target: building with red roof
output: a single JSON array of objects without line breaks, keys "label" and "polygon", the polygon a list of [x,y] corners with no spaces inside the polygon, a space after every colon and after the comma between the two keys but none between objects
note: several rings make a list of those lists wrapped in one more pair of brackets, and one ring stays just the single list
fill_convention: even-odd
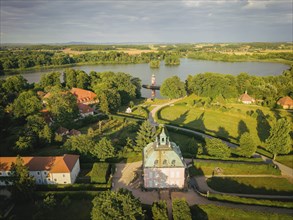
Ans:
[{"label": "building with red roof", "polygon": [[94,115],[94,109],[91,107],[87,105],[82,103],[78,103],[77,105],[78,105],[79,112],[82,117],[86,117],[90,115]]},{"label": "building with red roof", "polygon": [[277,104],[281,106],[285,109],[293,109],[293,101],[291,97],[287,96],[284,97],[279,99],[277,103]]},{"label": "building with red roof", "polygon": [[[29,171],[29,175],[34,177],[36,181],[36,184],[70,184],[74,183],[80,171],[79,155],[74,155],[66,154],[62,156],[36,157],[21,157],[25,166],[27,166]],[[17,157],[0,157],[0,185],[7,185],[4,179],[8,180],[11,173],[11,165],[16,162]]]},{"label": "building with red roof", "polygon": [[77,103],[89,104],[93,104],[98,103],[97,96],[96,94],[91,91],[78,88],[73,88],[69,91],[74,95],[75,95],[77,99]]}]

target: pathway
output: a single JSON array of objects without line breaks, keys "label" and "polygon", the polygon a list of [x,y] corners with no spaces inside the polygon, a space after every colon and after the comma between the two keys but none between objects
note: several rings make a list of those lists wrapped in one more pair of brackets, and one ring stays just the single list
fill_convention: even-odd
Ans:
[{"label": "pathway", "polygon": [[[116,164],[117,169],[113,177],[113,185],[112,190],[116,191],[121,188],[125,188],[131,191],[135,197],[140,199],[140,201],[144,204],[152,205],[153,202],[159,200],[159,195],[156,190],[152,191],[142,191],[140,187],[141,182],[141,178],[136,179],[138,180],[132,181],[135,177],[135,172],[140,172],[141,170],[142,161],[137,162],[124,164],[125,163],[121,163]],[[185,198],[190,206],[195,205],[204,205],[213,204],[213,205],[229,207],[242,209],[250,211],[252,210],[265,212],[276,213],[289,214],[293,215],[293,210],[289,209],[253,205],[235,204],[226,202],[212,201],[202,196],[201,196],[192,189],[188,189],[188,192],[171,192],[171,199],[169,202],[169,210],[170,210],[171,202],[172,199],[177,198]],[[205,177],[200,177],[204,179],[200,183],[206,184]],[[201,184],[202,189],[208,190],[208,187],[204,188]],[[169,215],[172,213],[169,211]]]}]

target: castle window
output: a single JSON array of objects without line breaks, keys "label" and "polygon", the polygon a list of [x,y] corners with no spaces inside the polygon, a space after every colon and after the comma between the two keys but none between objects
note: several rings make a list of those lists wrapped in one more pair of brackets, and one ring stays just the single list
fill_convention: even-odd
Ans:
[{"label": "castle window", "polygon": [[171,163],[173,167],[174,166],[175,166],[176,161],[174,160],[173,159]]}]

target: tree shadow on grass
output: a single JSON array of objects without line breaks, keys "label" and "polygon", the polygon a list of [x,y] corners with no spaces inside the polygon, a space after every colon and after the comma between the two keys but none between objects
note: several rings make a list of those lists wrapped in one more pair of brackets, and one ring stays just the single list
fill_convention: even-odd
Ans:
[{"label": "tree shadow on grass", "polygon": [[[216,177],[212,177],[207,180],[207,183],[209,187],[217,191],[221,192],[232,193],[249,194],[270,195],[282,195],[289,196],[293,195],[293,191],[279,191],[271,189],[268,189],[264,187],[255,187],[251,185],[238,182],[237,181],[230,178]],[[264,181],[264,186],[266,185]]]},{"label": "tree shadow on grass", "polygon": [[208,216],[206,212],[198,206],[196,205],[194,205],[190,207],[190,209],[192,217],[193,220],[208,220]]},{"label": "tree shadow on grass", "polygon": [[220,126],[219,128],[218,126],[218,131],[216,132],[215,133],[216,136],[221,137],[224,139],[229,140],[229,133],[224,127]]},{"label": "tree shadow on grass", "polygon": [[237,140],[240,140],[241,135],[247,132],[249,132],[249,129],[246,124],[243,120],[240,120],[238,124],[238,135]]},{"label": "tree shadow on grass", "polygon": [[257,114],[257,131],[259,138],[262,142],[266,142],[264,141],[269,137],[270,133],[271,126],[270,125],[263,112],[259,109],[256,110]]}]

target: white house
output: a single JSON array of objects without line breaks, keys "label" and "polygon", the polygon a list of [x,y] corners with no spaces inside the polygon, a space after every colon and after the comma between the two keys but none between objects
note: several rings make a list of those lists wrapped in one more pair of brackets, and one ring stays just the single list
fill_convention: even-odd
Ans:
[{"label": "white house", "polygon": [[[50,157],[22,157],[23,162],[28,168],[30,176],[32,176],[36,179],[36,184],[73,184],[75,181],[80,171],[79,155],[72,155],[66,154],[62,156]],[[0,185],[5,185],[8,183],[4,180],[7,180],[11,174],[10,170],[12,163],[16,163],[16,157],[0,157]]]},{"label": "white house", "polygon": [[143,150],[143,170],[144,188],[183,188],[185,183],[185,173],[186,165],[183,159],[181,152],[180,147],[173,142],[169,142],[169,138],[166,133],[167,132],[165,128],[163,128],[161,133],[155,142],[149,143]]}]

